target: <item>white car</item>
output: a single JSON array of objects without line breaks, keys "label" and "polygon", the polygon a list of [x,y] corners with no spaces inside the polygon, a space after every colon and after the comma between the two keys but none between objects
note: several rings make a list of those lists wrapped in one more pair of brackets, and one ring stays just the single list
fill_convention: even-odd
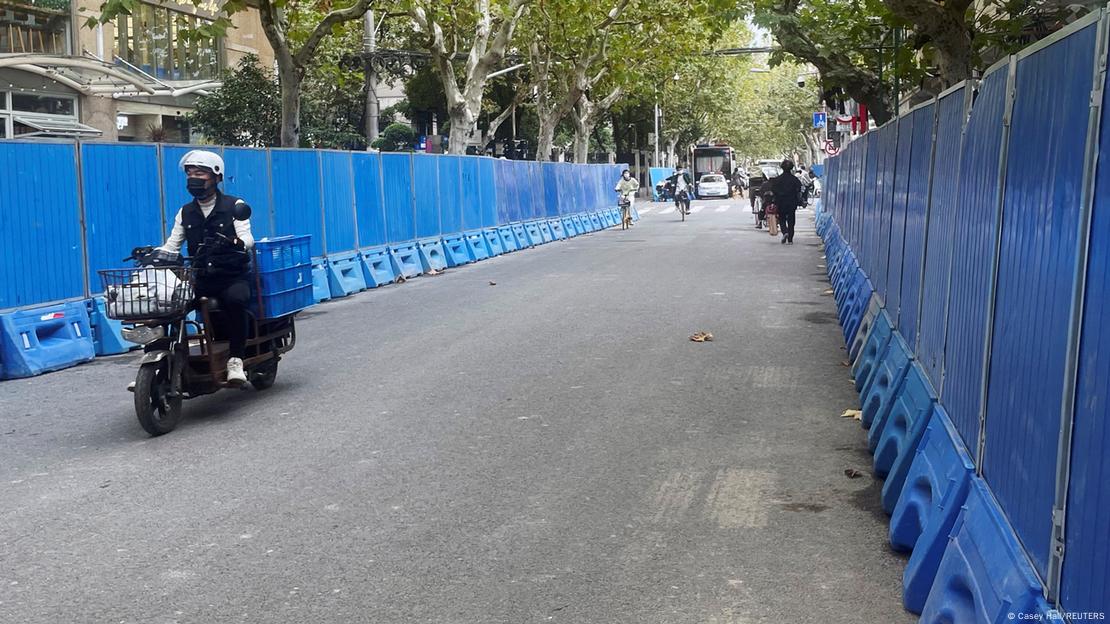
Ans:
[{"label": "white car", "polygon": [[711,197],[718,197],[729,198],[729,185],[722,174],[703,174],[698,182],[696,190],[696,194],[698,198]]}]

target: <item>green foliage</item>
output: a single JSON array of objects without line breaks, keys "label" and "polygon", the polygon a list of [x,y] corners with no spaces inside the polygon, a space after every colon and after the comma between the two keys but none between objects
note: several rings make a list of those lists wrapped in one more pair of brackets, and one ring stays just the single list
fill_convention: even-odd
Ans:
[{"label": "green foliage", "polygon": [[383,132],[381,136],[372,143],[371,147],[384,151],[411,151],[415,145],[416,139],[415,131],[409,125],[398,123],[392,123]]},{"label": "green foliage", "polygon": [[188,118],[191,125],[216,144],[247,146],[272,146],[278,144],[280,133],[280,96],[278,87],[271,73],[261,67],[256,56],[250,55],[243,58],[235,69],[224,70],[222,77],[223,85],[210,95],[201,97],[197,100],[196,109]]}]

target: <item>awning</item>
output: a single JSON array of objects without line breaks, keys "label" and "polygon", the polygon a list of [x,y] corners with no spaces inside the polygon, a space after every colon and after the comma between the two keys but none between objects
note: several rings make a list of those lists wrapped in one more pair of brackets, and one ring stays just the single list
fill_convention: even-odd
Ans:
[{"label": "awning", "polygon": [[73,120],[54,117],[42,117],[31,115],[14,114],[13,120],[17,123],[33,128],[36,132],[18,134],[18,138],[48,137],[95,137],[103,134],[100,130]]},{"label": "awning", "polygon": [[29,72],[55,81],[83,94],[117,98],[163,96],[178,97],[191,94],[206,95],[209,89],[218,89],[222,83],[212,80],[201,80],[168,82],[160,80],[119,59],[116,64],[88,56],[63,56],[36,54],[0,54],[0,69],[8,68]]}]

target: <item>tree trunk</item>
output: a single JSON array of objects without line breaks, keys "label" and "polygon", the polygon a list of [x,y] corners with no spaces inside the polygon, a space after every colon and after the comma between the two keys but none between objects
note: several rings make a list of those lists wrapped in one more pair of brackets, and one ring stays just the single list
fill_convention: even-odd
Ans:
[{"label": "tree trunk", "polygon": [[579,115],[572,116],[575,127],[573,158],[575,163],[588,163],[589,139],[594,127],[588,120]]},{"label": "tree trunk", "polygon": [[302,74],[294,67],[279,67],[279,77],[281,97],[281,147],[300,147],[300,101]]},{"label": "tree trunk", "polygon": [[552,156],[554,137],[558,121],[549,114],[540,116],[539,123],[539,129],[537,143],[536,160],[541,162],[550,161]]}]

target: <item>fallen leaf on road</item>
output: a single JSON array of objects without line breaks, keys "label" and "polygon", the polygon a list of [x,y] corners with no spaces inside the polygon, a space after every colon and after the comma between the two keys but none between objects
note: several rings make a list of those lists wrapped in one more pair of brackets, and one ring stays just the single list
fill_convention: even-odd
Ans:
[{"label": "fallen leaf on road", "polygon": [[397,275],[395,282],[395,283],[399,284],[404,283],[408,280],[407,279],[406,277],[402,275]]},{"label": "fallen leaf on road", "polygon": [[497,284],[497,283],[493,281],[489,281],[489,285],[492,286],[498,285]]},{"label": "fallen leaf on road", "polygon": [[848,468],[844,470],[845,476],[850,479],[855,479],[863,476],[865,474],[855,469]]},{"label": "fallen leaf on road", "polygon": [[711,333],[699,331],[694,334],[690,336],[690,340],[696,342],[707,342],[713,340],[713,336]]},{"label": "fallen leaf on road", "polygon": [[841,418],[852,418],[856,420],[861,420],[861,410],[847,409],[842,413]]},{"label": "fallen leaf on road", "polygon": [[440,270],[434,269],[434,268],[429,270],[426,274],[426,275],[431,276],[435,276],[443,274],[446,271]]},{"label": "fallen leaf on road", "polygon": [[828,289],[822,293],[822,296],[827,296],[835,294],[833,289]]},{"label": "fallen leaf on road", "polygon": [[842,366],[846,367],[850,367],[850,363],[846,360],[842,360],[841,363]]}]

